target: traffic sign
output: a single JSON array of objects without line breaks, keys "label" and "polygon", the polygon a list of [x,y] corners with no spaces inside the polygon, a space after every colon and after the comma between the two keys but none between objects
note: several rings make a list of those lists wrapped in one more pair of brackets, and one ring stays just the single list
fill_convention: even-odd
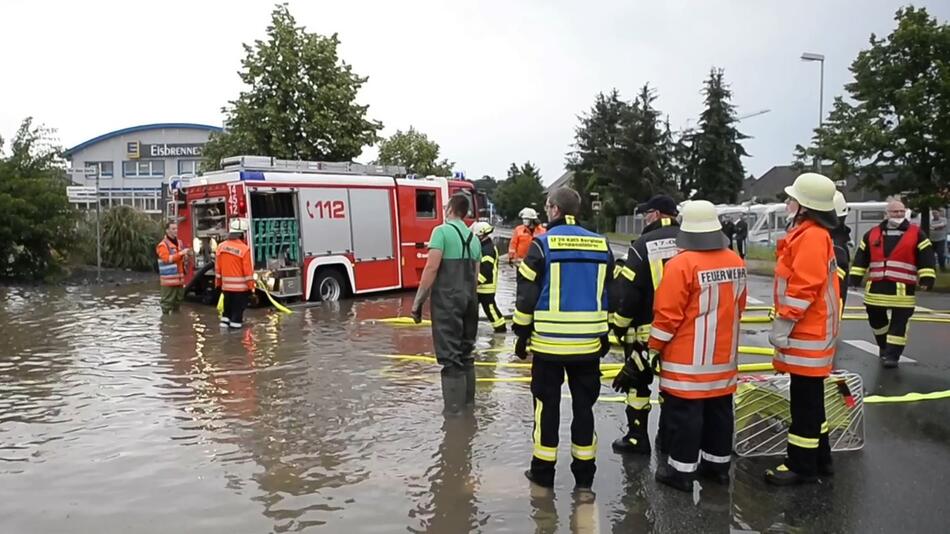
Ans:
[{"label": "traffic sign", "polygon": [[96,188],[87,186],[67,186],[67,196],[70,202],[96,202]]}]

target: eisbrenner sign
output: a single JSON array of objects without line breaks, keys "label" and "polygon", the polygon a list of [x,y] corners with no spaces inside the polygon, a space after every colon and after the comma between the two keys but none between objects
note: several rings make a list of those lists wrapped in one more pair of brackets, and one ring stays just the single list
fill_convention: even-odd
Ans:
[{"label": "eisbrenner sign", "polygon": [[141,154],[145,157],[154,158],[177,157],[202,157],[202,152],[203,144],[141,144]]}]

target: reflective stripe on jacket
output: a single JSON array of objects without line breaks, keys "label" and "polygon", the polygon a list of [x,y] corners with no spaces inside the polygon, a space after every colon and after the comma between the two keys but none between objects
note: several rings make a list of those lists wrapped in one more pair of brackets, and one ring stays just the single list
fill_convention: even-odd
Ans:
[{"label": "reflective stripe on jacket", "polygon": [[774,291],[776,317],[793,322],[787,345],[775,348],[774,366],[777,371],[792,373],[804,376],[822,377],[830,375],[838,335],[840,298],[837,271],[832,241],[828,231],[813,221],[807,220],[788,233],[778,244]]},{"label": "reflective stripe on jacket", "polygon": [[526,261],[519,267],[519,278],[531,282],[540,279],[540,289],[536,303],[530,315],[517,306],[514,321],[516,327],[532,326],[531,350],[548,355],[597,355],[601,348],[601,338],[608,334],[608,295],[606,289],[609,268],[612,264],[612,258],[606,238],[574,224],[573,217],[565,217],[566,224],[552,225],[549,231],[535,240],[543,257],[543,272],[537,273]]},{"label": "reflective stripe on jacket", "polygon": [[165,286],[178,287],[184,285],[184,276],[185,270],[184,263],[185,255],[181,253],[178,244],[172,241],[166,236],[156,246],[157,261],[161,286]]},{"label": "reflective stripe on jacket", "polygon": [[656,292],[653,311],[654,317],[648,346],[661,352],[660,389],[681,398],[698,399],[728,395],[735,392],[737,379],[737,350],[739,338],[740,317],[746,306],[746,293],[747,275],[744,261],[732,250],[723,249],[711,251],[684,251],[665,264],[665,274]]},{"label": "reflective stripe on jacket", "polygon": [[540,236],[546,232],[545,228],[539,225],[535,227],[533,233],[528,226],[522,224],[516,227],[512,235],[509,245],[508,254],[509,260],[518,260],[526,257],[530,246],[534,238]]},{"label": "reflective stripe on jacket", "polygon": [[884,280],[912,285],[916,285],[918,273],[916,264],[917,247],[920,231],[919,227],[915,225],[909,225],[908,229],[903,232],[895,247],[886,256],[884,248],[884,232],[879,225],[871,229],[869,235],[869,243],[870,261],[868,269],[868,278],[872,281]]},{"label": "reflective stripe on jacket", "polygon": [[216,252],[215,272],[216,276],[216,286],[227,292],[245,292],[254,290],[255,284],[253,267],[250,248],[241,240],[229,239],[217,247]]}]

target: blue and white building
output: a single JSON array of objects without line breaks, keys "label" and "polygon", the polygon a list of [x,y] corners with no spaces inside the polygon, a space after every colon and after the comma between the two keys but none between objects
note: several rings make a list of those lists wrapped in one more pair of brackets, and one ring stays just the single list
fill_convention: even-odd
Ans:
[{"label": "blue and white building", "polygon": [[103,134],[68,149],[64,154],[73,169],[91,168],[95,171],[84,176],[73,173],[73,182],[80,186],[95,186],[97,177],[99,181],[100,200],[104,209],[116,205],[129,205],[150,213],[162,213],[163,191],[171,175],[197,174],[202,157],[202,150],[212,132],[221,132],[221,127],[189,123],[160,123],[130,127]]}]

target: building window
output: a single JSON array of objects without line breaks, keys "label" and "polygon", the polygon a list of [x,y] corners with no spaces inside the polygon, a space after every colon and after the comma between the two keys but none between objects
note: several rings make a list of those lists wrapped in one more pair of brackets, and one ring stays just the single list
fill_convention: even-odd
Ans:
[{"label": "building window", "polygon": [[94,168],[100,178],[112,178],[114,174],[113,165],[113,161],[85,161],[85,168]]},{"label": "building window", "polygon": [[178,160],[178,175],[197,175],[200,170],[200,160]]},{"label": "building window", "polygon": [[135,161],[123,161],[123,177],[164,177],[165,173],[164,164],[164,160],[139,160]]},{"label": "building window", "polygon": [[417,218],[426,219],[436,219],[436,190],[418,189],[416,192],[416,213]]}]

